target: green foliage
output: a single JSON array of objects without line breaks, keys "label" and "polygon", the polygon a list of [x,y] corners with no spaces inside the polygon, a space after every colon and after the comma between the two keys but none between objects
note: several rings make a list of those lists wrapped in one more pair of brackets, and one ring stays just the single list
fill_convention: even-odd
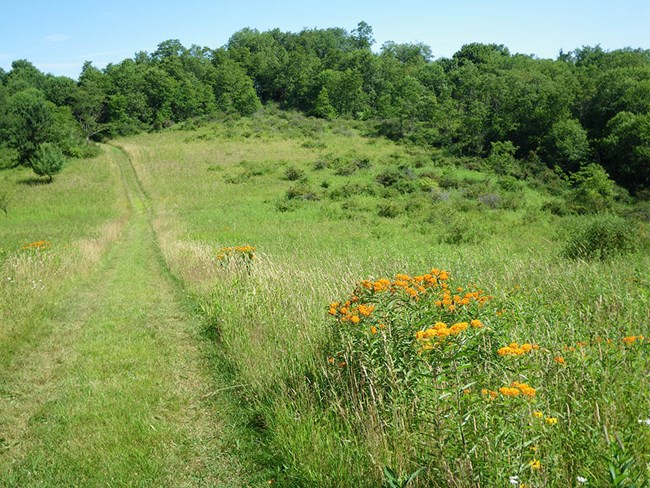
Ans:
[{"label": "green foliage", "polygon": [[600,213],[610,210],[614,206],[617,189],[616,183],[610,179],[608,174],[601,165],[590,163],[571,175],[570,179],[573,184],[573,188],[570,193],[569,198],[569,203],[572,208],[579,213]]},{"label": "green foliage", "polygon": [[606,136],[601,142],[604,155],[604,163],[622,184],[634,191],[650,187],[650,112],[639,116],[629,112],[619,112],[607,123]]},{"label": "green foliage", "polygon": [[284,175],[284,179],[285,179],[289,181],[296,181],[304,178],[306,173],[302,170],[298,168],[293,167],[289,167],[285,170]]},{"label": "green foliage", "polygon": [[261,104],[255,91],[252,80],[248,77],[242,67],[238,64],[230,60],[225,60],[219,65],[215,71],[215,81],[213,86],[216,102],[219,109],[227,112],[234,111],[242,115],[249,115],[261,108]]},{"label": "green foliage", "polygon": [[604,260],[614,257],[624,255],[635,250],[638,245],[638,232],[633,222],[611,215],[603,215],[577,229],[571,229],[571,235],[564,247],[562,255],[569,259],[596,260]]},{"label": "green foliage", "polygon": [[[586,161],[598,161],[618,184],[638,195],[650,186],[650,57],[647,50],[629,48],[608,52],[599,47],[585,47],[560,55],[556,61],[512,53],[503,45],[475,43],[466,44],[449,59],[433,59],[431,48],[420,43],[385,42],[378,54],[369,49],[374,42],[372,27],[362,21],[349,32],[342,28],[308,29],[295,33],[275,29],[263,32],[247,28],[233,34],[225,47],[214,50],[197,46],[186,48],[176,38],[162,42],[153,54],[141,53],[100,70],[86,62],[77,83],[67,78],[44,75],[26,60],[15,61],[0,83],[0,136],[19,152],[19,160],[25,165],[41,142],[56,142],[67,155],[79,154],[80,138],[90,139],[163,129],[190,119],[211,120],[219,113],[250,116],[264,105],[294,110],[323,119],[354,119],[367,122],[364,130],[412,144],[443,149],[452,154],[481,159],[498,174],[527,178],[540,175],[546,167],[575,173]],[[72,110],[76,127],[71,127],[68,107]],[[52,129],[64,124],[63,135]]]},{"label": "green foliage", "polygon": [[511,141],[500,141],[496,142],[492,142],[491,147],[490,154],[486,161],[487,167],[491,170],[500,175],[515,175],[519,174],[518,164],[515,155],[517,149]]},{"label": "green foliage", "polygon": [[543,153],[546,160],[550,165],[559,167],[568,172],[575,171],[579,168],[581,164],[587,160],[589,151],[589,146],[587,133],[577,120],[573,119],[568,119],[556,122],[544,138],[543,146]]},{"label": "green foliage", "polygon": [[29,163],[34,173],[39,176],[48,176],[50,183],[53,179],[53,176],[61,171],[65,162],[65,158],[62,151],[57,145],[50,143],[43,143],[38,148]]},{"label": "green foliage", "polygon": [[6,191],[0,191],[0,210],[4,213],[5,217],[8,217],[8,208],[13,196],[10,192],[5,190]]},{"label": "green foliage", "polygon": [[42,92],[34,88],[29,88],[14,95],[9,99],[8,114],[10,118],[9,135],[9,145],[18,152],[18,157],[21,164],[27,165],[36,153],[37,149],[42,143],[52,141],[55,129],[54,112],[55,106],[46,100]]}]

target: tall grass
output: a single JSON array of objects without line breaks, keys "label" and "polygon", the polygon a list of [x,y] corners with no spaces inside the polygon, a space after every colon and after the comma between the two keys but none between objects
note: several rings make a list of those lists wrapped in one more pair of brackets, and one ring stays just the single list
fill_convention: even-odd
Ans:
[{"label": "tall grass", "polygon": [[[608,484],[614,471],[629,480],[647,477],[650,460],[650,429],[642,421],[650,416],[648,341],[621,342],[627,337],[650,336],[650,261],[646,246],[631,254],[602,261],[566,260],[561,252],[576,217],[557,217],[541,209],[552,197],[532,183],[507,181],[496,175],[460,168],[452,158],[363,136],[357,129],[286,115],[280,118],[267,116],[125,139],[119,143],[130,155],[156,211],[156,227],[165,259],[193,297],[214,340],[220,367],[228,370],[241,410],[237,420],[253,438],[249,453],[265,470],[265,476],[283,486],[377,486],[388,481],[387,472],[406,477],[424,467],[412,483],[419,486],[504,486],[511,480],[531,486],[573,486],[583,477],[596,487]],[[485,320],[491,332],[489,343],[474,344],[447,372],[442,362],[418,363],[416,355],[406,365],[422,376],[407,391],[391,387],[380,400],[360,396],[369,383],[347,366],[332,374],[333,335],[351,325],[334,322],[328,313],[329,302],[345,300],[360,280],[426,273],[433,267],[448,270],[460,287],[472,282],[494,297]],[[435,324],[436,315],[423,309],[415,322],[396,314],[393,319],[407,327],[399,337],[408,349],[418,347],[415,333]],[[532,401],[500,395],[492,401],[481,390],[495,391],[513,381],[527,382],[539,391]],[[247,244],[257,247],[255,260],[217,260],[219,248]],[[519,358],[498,355],[498,349],[514,342],[538,345],[543,353]],[[367,328],[349,358],[363,358],[375,335]],[[377,367],[358,359],[355,368]]]}]

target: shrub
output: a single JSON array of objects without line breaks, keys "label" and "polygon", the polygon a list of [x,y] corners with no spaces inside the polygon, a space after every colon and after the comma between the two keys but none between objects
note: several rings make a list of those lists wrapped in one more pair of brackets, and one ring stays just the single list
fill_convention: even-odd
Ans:
[{"label": "shrub", "polygon": [[381,217],[390,218],[394,218],[398,216],[401,212],[398,206],[394,202],[390,201],[389,202],[381,203],[378,207],[378,215]]},{"label": "shrub", "polygon": [[577,172],[572,174],[570,178],[574,185],[574,187],[569,197],[569,202],[576,212],[583,214],[592,213],[600,213],[611,209],[614,205],[617,192],[617,187],[614,181],[609,178],[609,174],[605,171],[603,167],[595,163],[591,163],[583,167]]},{"label": "shrub", "polygon": [[285,170],[284,175],[284,179],[288,180],[289,181],[296,181],[301,179],[304,178],[305,174],[303,170],[294,167],[290,167]]},{"label": "shrub", "polygon": [[633,251],[636,246],[636,233],[634,227],[625,219],[611,215],[605,215],[597,218],[576,232],[568,241],[563,250],[562,255],[567,258],[589,260],[597,259],[604,260],[616,255],[622,255]]},{"label": "shrub", "polygon": [[313,201],[319,199],[317,193],[310,188],[307,184],[300,182],[293,185],[287,190],[286,195],[286,200],[292,200],[296,199]]},{"label": "shrub", "polygon": [[50,143],[43,143],[38,148],[35,155],[30,161],[30,165],[35,174],[39,176],[48,176],[50,183],[53,179],[53,175],[54,175],[60,172],[65,162],[64,156],[61,150],[57,145]]}]

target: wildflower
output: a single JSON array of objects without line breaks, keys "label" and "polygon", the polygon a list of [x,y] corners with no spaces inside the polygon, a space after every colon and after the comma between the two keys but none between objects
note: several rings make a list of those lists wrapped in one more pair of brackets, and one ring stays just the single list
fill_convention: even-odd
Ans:
[{"label": "wildflower", "polygon": [[481,391],[482,395],[486,397],[489,397],[490,400],[495,400],[498,395],[499,394],[495,391],[486,389],[487,388],[483,388]]},{"label": "wildflower", "polygon": [[537,418],[541,418],[543,417],[543,413],[540,411],[535,411],[532,413],[533,417]]},{"label": "wildflower", "polygon": [[350,321],[354,324],[356,325],[357,324],[360,322],[360,318],[356,315],[352,315],[350,318]]},{"label": "wildflower", "polygon": [[471,319],[470,325],[475,328],[480,328],[484,327],[484,325],[480,320],[476,319],[472,320]]},{"label": "wildflower", "polygon": [[528,463],[531,469],[534,470],[540,470],[541,468],[541,464],[540,460],[534,459]]},{"label": "wildflower", "polygon": [[328,357],[328,363],[330,364],[334,364],[334,360],[335,361],[333,357]]},{"label": "wildflower", "polygon": [[581,476],[577,476],[577,478],[576,478],[578,483],[583,484],[587,482],[587,479]]},{"label": "wildflower", "polygon": [[510,476],[509,479],[510,484],[514,485],[518,485],[519,483],[519,477],[517,476]]},{"label": "wildflower", "polygon": [[622,340],[624,343],[629,345],[634,343],[639,337],[641,337],[641,340],[643,340],[642,336],[628,336],[629,337],[624,337]]},{"label": "wildflower", "polygon": [[639,419],[638,422],[642,424],[649,425],[650,425],[650,418],[646,419]]},{"label": "wildflower", "polygon": [[506,387],[502,387],[498,389],[500,393],[505,396],[519,396],[521,392],[518,388]]},{"label": "wildflower", "polygon": [[555,358],[554,356],[554,361],[558,363],[559,364],[565,365],[565,363],[566,363],[564,358],[560,356],[556,356]]},{"label": "wildflower", "polygon": [[548,417],[545,419],[545,423],[548,425],[555,425],[558,423],[558,419],[553,417]]},{"label": "wildflower", "polygon": [[377,334],[377,331],[378,333],[377,327],[373,326],[371,326],[370,330],[372,334]]},{"label": "wildflower", "polygon": [[368,305],[360,304],[358,307],[358,313],[366,317],[369,317],[373,311],[375,307],[372,305]]}]

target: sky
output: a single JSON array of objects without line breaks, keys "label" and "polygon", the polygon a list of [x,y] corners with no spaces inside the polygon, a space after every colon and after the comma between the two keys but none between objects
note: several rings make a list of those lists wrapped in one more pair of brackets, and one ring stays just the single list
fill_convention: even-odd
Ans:
[{"label": "sky", "polygon": [[149,2],[134,0],[82,1],[60,0],[0,0],[0,67],[9,72],[12,60],[27,59],[43,72],[77,78],[85,60],[100,68],[129,58],[139,51],[153,52],[159,43],[169,39],[179,39],[187,48],[194,44],[214,48],[224,46],[232,34],[246,27],[262,31],[276,28],[297,33],[304,28],[342,27],[350,32],[362,20],[372,27],[376,43],[373,49],[378,50],[384,42],[421,42],[430,46],[435,58],[450,57],[465,44],[475,42],[504,44],[514,53],[533,54],[541,58],[556,58],[560,50],[569,51],[584,46],[600,45],[603,49],[610,50],[626,47],[650,49],[650,0],[548,0],[544,1],[506,0],[403,0],[399,1],[369,0],[276,1],[262,0],[201,1],[197,0],[160,0]]}]

